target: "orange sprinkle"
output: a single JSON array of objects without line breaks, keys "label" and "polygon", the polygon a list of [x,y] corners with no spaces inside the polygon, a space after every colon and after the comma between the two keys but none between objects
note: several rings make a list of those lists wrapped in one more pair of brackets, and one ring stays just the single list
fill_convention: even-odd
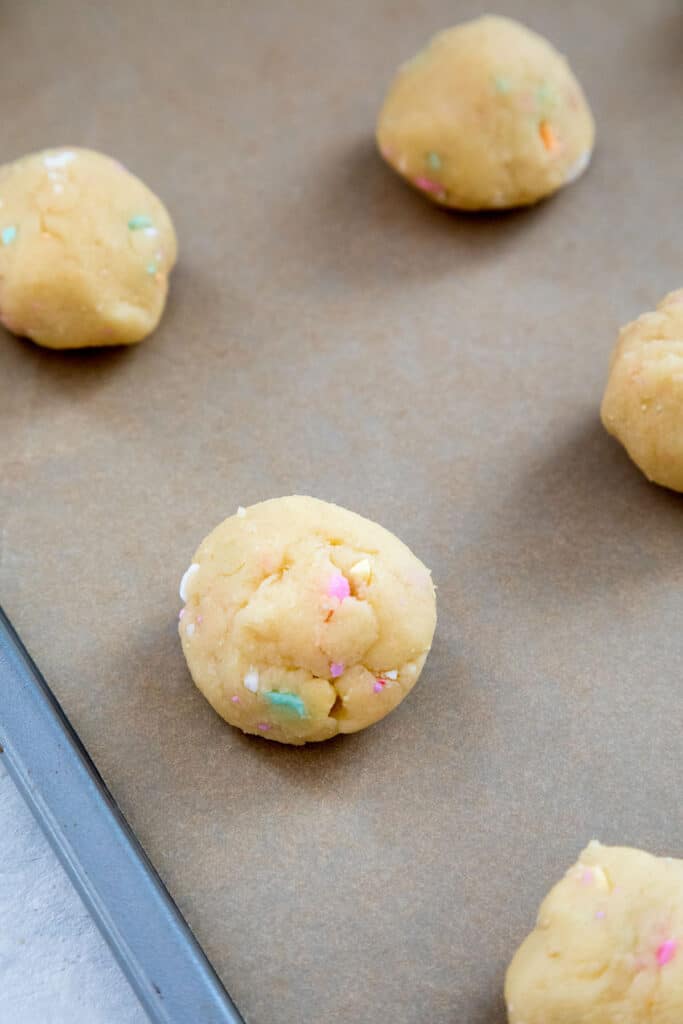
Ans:
[{"label": "orange sprinkle", "polygon": [[559,148],[559,140],[549,122],[544,120],[540,122],[539,129],[539,133],[545,147],[549,152],[553,152]]}]

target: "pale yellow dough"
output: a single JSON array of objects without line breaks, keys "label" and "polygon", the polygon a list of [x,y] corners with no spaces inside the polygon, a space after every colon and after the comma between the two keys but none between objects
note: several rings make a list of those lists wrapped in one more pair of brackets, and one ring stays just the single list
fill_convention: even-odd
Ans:
[{"label": "pale yellow dough", "polygon": [[175,263],[177,248],[173,224],[163,204],[145,185],[114,160],[95,152],[69,146],[37,153],[0,167],[0,319],[9,330],[47,347],[59,349],[137,343],[156,328],[165,306],[169,273]]},{"label": "pale yellow dough", "polygon": [[378,120],[377,139],[382,156],[397,172],[436,203],[465,210],[498,209],[534,203],[576,179],[589,164],[595,137],[594,120],[582,90],[564,57],[544,38],[508,18],[486,16],[439,33],[418,55],[401,67],[386,98]]},{"label": "pale yellow dough", "polygon": [[243,509],[217,527],[201,544],[181,584],[181,597],[186,603],[178,626],[184,653],[195,684],[223,718],[244,731],[283,743],[300,744],[360,730],[384,717],[402,701],[417,681],[431,645],[436,622],[435,594],[429,571],[401,541],[383,527],[341,507],[308,497],[294,496],[275,499]]},{"label": "pale yellow dough", "polygon": [[541,904],[536,928],[521,945],[508,969],[505,990],[509,1024],[681,1024],[683,1020],[683,861],[656,857],[637,849],[603,846],[594,840]]},{"label": "pale yellow dough", "polygon": [[623,444],[631,458],[650,480],[677,491],[683,491],[683,289],[669,294],[660,303],[655,312],[648,312],[623,328],[612,356],[610,373],[601,408],[602,421],[607,430]]}]

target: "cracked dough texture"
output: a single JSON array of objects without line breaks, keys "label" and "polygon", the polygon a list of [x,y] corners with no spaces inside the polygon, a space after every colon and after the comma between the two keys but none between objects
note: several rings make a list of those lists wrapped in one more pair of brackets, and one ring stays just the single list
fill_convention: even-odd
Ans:
[{"label": "cracked dough texture", "polygon": [[163,204],[144,184],[113,159],[93,151],[64,147],[30,155],[0,168],[0,319],[9,330],[47,347],[58,349],[137,343],[156,328],[165,306],[169,273],[175,263],[177,247],[173,224]]},{"label": "cracked dough texture", "polygon": [[523,941],[508,970],[505,991],[510,1024],[679,1024],[683,1021],[683,861],[657,857],[637,849],[604,846],[594,840],[582,853],[578,862],[552,890],[541,905],[535,930]]},{"label": "cracked dough texture", "polygon": [[387,95],[378,120],[377,139],[382,156],[397,172],[436,203],[466,210],[505,208],[534,203],[576,179],[589,164],[595,137],[594,119],[582,90],[564,57],[545,39],[511,19],[487,16],[436,34],[426,48],[401,67]]},{"label": "cracked dough texture", "polygon": [[187,602],[179,626],[183,650],[195,684],[223,718],[244,731],[289,744],[326,740],[338,734],[358,731],[380,720],[402,701],[416,683],[431,645],[436,622],[435,592],[429,571],[398,538],[381,526],[343,508],[310,497],[292,496],[268,500],[222,522],[200,545],[180,592]]},{"label": "cracked dough texture", "polygon": [[683,491],[683,289],[667,294],[654,312],[647,312],[621,330],[611,361],[610,373],[602,404],[601,414],[604,427],[623,444],[631,458],[650,480],[677,491]]}]

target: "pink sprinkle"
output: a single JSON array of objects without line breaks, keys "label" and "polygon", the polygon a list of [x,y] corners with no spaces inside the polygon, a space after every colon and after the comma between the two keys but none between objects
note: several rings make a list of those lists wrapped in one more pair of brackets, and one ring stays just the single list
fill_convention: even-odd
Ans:
[{"label": "pink sprinkle", "polygon": [[184,607],[180,610],[179,615],[179,619],[182,619],[185,613],[185,609]]},{"label": "pink sprinkle", "polygon": [[443,186],[425,177],[421,176],[415,179],[416,186],[429,193],[442,194],[443,192]]},{"label": "pink sprinkle", "polygon": [[350,586],[348,581],[343,574],[337,573],[329,580],[327,591],[328,596],[336,598],[342,601],[350,596]]},{"label": "pink sprinkle", "polygon": [[258,724],[257,728],[264,732],[269,730],[271,726],[270,727],[270,723],[262,722]]},{"label": "pink sprinkle", "polygon": [[595,914],[595,918],[599,920],[605,919],[606,915],[606,914],[604,910],[598,910]]},{"label": "pink sprinkle", "polygon": [[677,943],[675,939],[669,939],[662,943],[657,950],[656,955],[656,959],[659,966],[662,967],[671,961],[675,957],[677,950]]},{"label": "pink sprinkle", "polygon": [[386,684],[386,680],[378,678],[375,683],[373,687],[374,692],[378,693],[382,691],[382,690]]},{"label": "pink sprinkle", "polygon": [[337,678],[343,674],[345,667],[343,663],[330,663],[330,674],[332,678]]},{"label": "pink sprinkle", "polygon": [[588,868],[583,871],[581,878],[582,884],[587,885],[591,885],[594,880],[594,874],[592,869]]},{"label": "pink sprinkle", "polygon": [[231,698],[232,703],[236,704],[240,704],[240,700],[239,696],[235,695]]},{"label": "pink sprinkle", "polygon": [[201,615],[198,615],[196,621],[197,625],[201,625],[203,618]]}]

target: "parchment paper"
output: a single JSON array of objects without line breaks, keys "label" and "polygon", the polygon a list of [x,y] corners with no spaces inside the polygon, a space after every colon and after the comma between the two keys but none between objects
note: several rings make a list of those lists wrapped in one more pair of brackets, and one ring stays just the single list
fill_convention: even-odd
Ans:
[{"label": "parchment paper", "polygon": [[[395,179],[375,155],[371,137],[376,112],[394,69],[438,29],[482,11],[475,0],[213,3],[5,1],[0,12],[1,159],[52,145],[81,143],[118,156],[163,197],[175,218],[182,253],[165,318],[153,339],[132,349],[59,355],[5,335],[0,336],[2,600],[164,879],[251,1024],[501,1024],[504,967],[534,919],[539,900],[592,836],[681,856],[682,498],[649,485],[599,425],[597,409],[617,328],[683,282],[680,239],[683,8],[676,0],[499,1],[497,10],[527,21],[568,53],[595,109],[600,143],[593,165],[579,184],[535,209],[501,216],[461,216],[436,210]],[[239,505],[296,491],[345,504],[396,531],[434,571],[440,607],[436,643],[418,688],[392,716],[366,733],[301,750],[245,738],[222,723],[191,684],[176,636],[177,583],[201,537]]]}]

